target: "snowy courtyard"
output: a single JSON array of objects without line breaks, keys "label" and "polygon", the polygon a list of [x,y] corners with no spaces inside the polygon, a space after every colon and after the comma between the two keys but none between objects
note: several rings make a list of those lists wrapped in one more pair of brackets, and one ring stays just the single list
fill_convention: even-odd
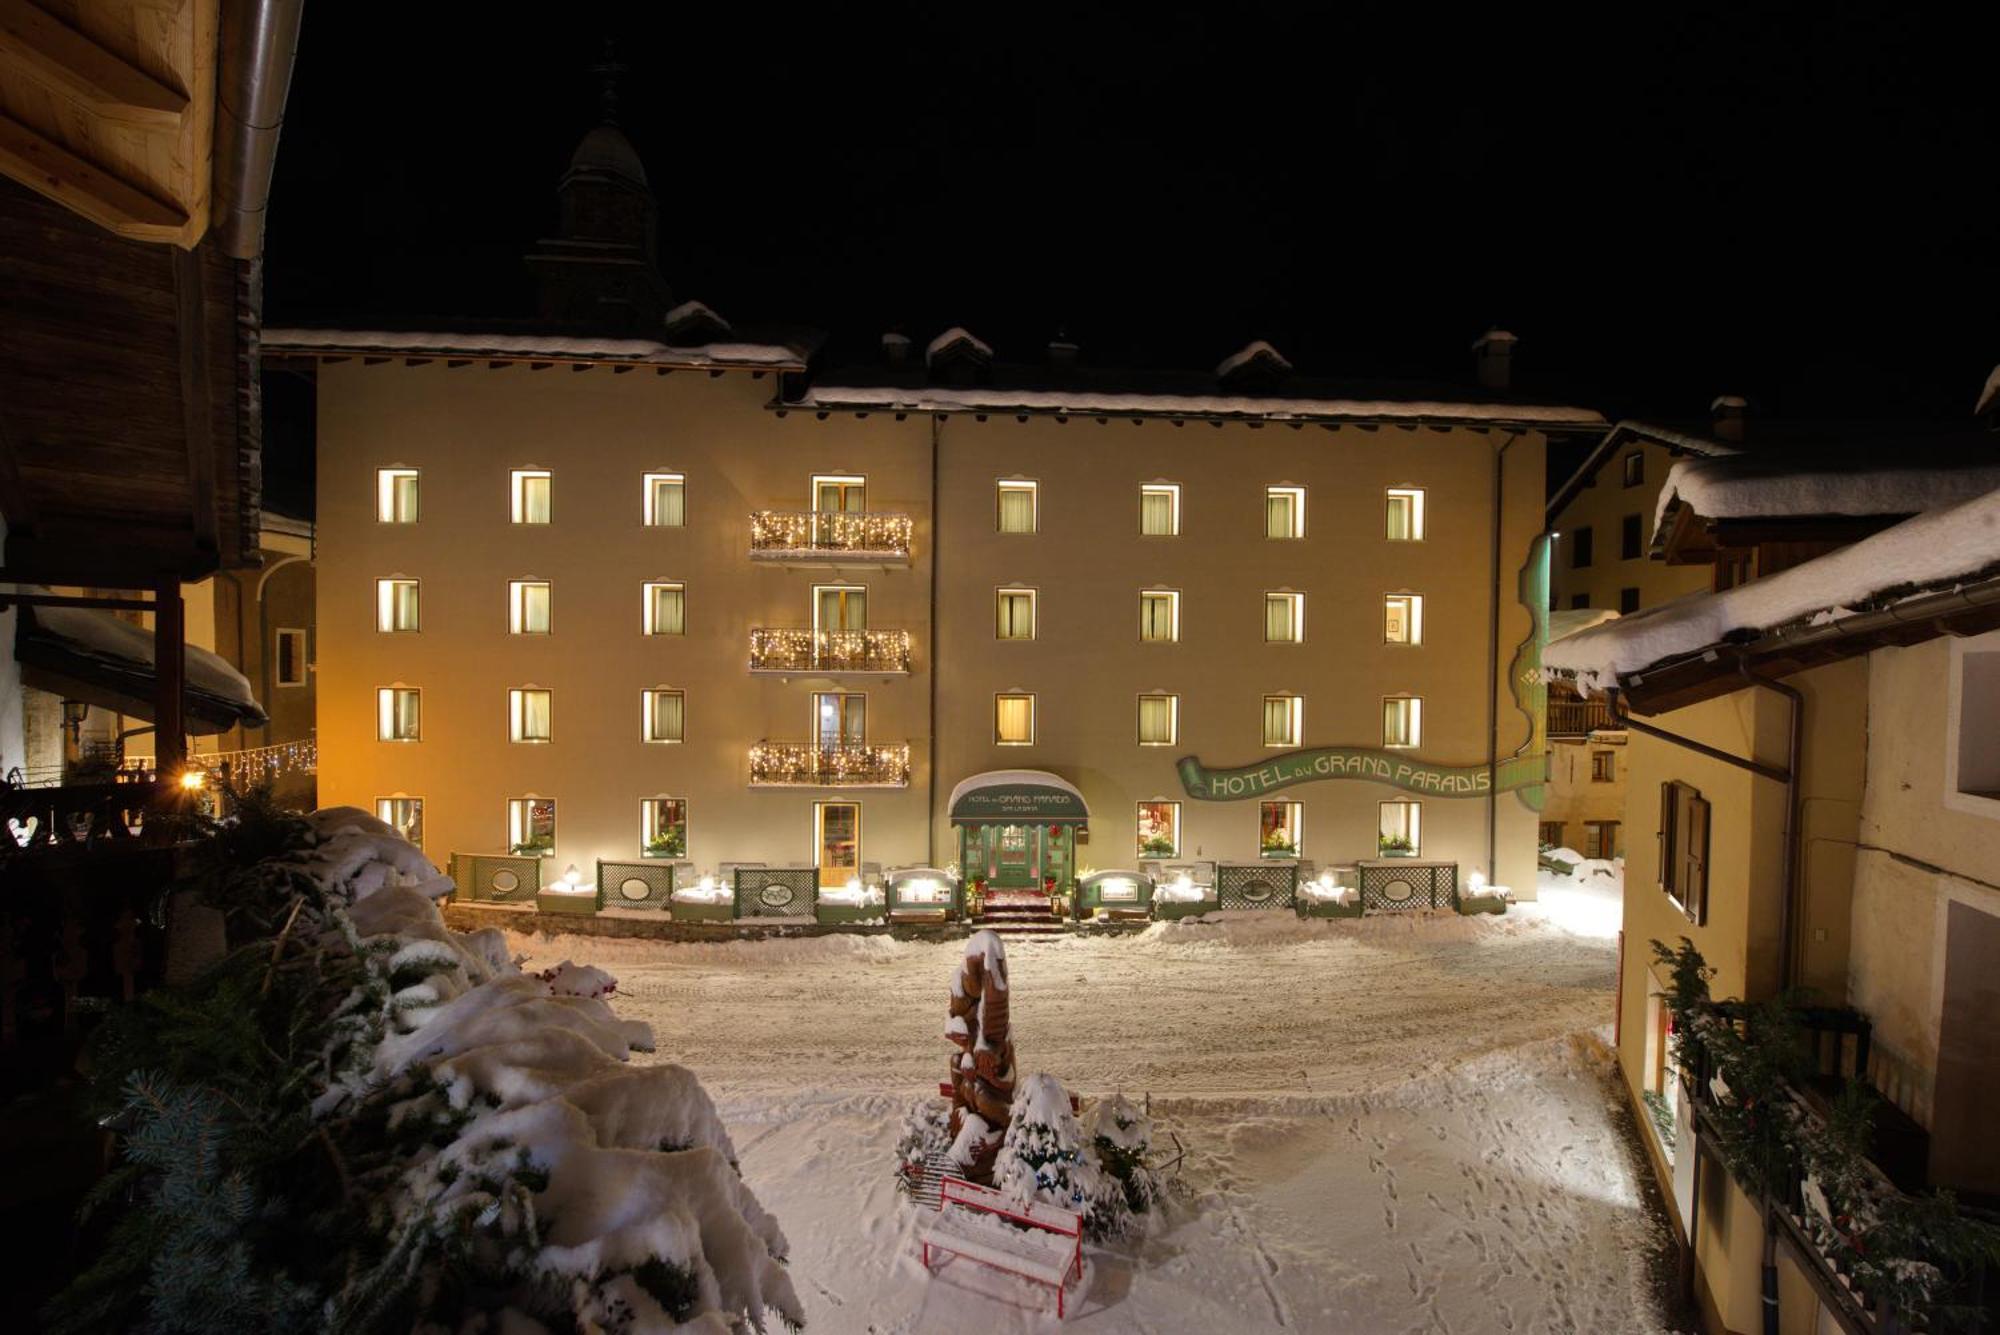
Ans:
[{"label": "snowy courtyard", "polygon": [[[1661,1329],[1649,1266],[1664,1241],[1640,1199],[1641,1163],[1622,1131],[1607,1039],[1616,943],[1604,932],[1606,891],[1577,890],[1546,907],[1517,906],[1505,917],[1300,921],[1289,914],[1235,915],[1226,923],[1157,924],[1140,935],[1010,941],[1013,1036],[1022,1072],[1049,1071],[1085,1098],[1116,1092],[1151,1101],[1158,1147],[1172,1130],[1188,1148],[1177,1193],[1145,1239],[1091,1249],[1092,1274],[1068,1324],[1103,1331],[1641,1331]],[[782,1223],[812,1330],[822,1332],[1002,1331],[1055,1325],[1035,1292],[956,1260],[928,1279],[915,1256],[918,1213],[893,1188],[894,1145],[907,1108],[936,1088],[947,1067],[943,1001],[960,945],[833,936],[695,945],[568,937],[513,940],[538,968],[569,958],[602,964],[619,977],[618,1012],[655,1025],[660,1059],[691,1067],[720,1105],[755,1193]]]}]

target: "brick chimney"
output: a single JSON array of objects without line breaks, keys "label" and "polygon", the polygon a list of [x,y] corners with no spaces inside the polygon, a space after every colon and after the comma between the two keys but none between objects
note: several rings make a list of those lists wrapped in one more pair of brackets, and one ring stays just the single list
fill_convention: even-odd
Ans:
[{"label": "brick chimney", "polygon": [[1511,359],[1516,336],[1504,330],[1493,327],[1471,345],[1475,354],[1476,381],[1484,389],[1504,391],[1511,388]]},{"label": "brick chimney", "polygon": [[1747,402],[1744,398],[1734,395],[1723,395],[1715,398],[1710,404],[1711,420],[1711,434],[1718,440],[1735,443],[1743,442],[1745,435]]}]

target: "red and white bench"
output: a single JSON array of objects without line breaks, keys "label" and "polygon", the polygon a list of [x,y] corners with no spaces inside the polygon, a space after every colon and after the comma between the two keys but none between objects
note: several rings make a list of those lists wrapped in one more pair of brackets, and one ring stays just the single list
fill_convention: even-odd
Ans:
[{"label": "red and white bench", "polygon": [[1057,1317],[1065,1317],[1067,1289],[1082,1278],[1081,1214],[1036,1203],[1025,1204],[993,1190],[949,1176],[942,1182],[939,1213],[922,1235],[923,1264],[930,1270],[934,1253],[958,1256],[1055,1289]]}]

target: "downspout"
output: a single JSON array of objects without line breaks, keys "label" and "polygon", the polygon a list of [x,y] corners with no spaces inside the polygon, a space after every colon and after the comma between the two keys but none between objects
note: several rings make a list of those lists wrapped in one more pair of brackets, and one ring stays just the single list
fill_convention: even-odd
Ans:
[{"label": "downspout", "polygon": [[261,255],[273,167],[293,69],[304,0],[226,0],[222,13],[213,177],[211,187],[210,234],[221,251],[235,259],[254,260]]},{"label": "downspout", "polygon": [[939,540],[939,469],[942,417],[934,413],[931,417],[930,515],[931,523],[929,597],[929,705],[927,725],[927,762],[926,867],[936,867],[936,821],[937,769],[939,636],[937,627],[938,607],[939,560],[942,546]]},{"label": "downspout", "polygon": [[1489,738],[1487,763],[1486,834],[1486,874],[1491,882],[1498,882],[1497,855],[1497,823],[1498,671],[1504,456],[1522,433],[1516,430],[1495,453],[1492,477],[1492,526],[1489,592],[1489,627],[1486,684],[1487,719]]}]

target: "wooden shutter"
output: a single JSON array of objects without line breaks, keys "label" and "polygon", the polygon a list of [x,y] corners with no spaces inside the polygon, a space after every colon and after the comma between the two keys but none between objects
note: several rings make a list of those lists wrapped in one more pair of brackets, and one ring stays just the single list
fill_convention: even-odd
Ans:
[{"label": "wooden shutter", "polygon": [[1671,896],[1675,896],[1675,875],[1678,856],[1674,832],[1676,785],[1672,782],[1662,782],[1660,786],[1660,810],[1657,837],[1658,852],[1657,861],[1657,877],[1661,888]]},{"label": "wooden shutter", "polygon": [[1685,843],[1685,857],[1681,882],[1683,889],[1683,903],[1688,917],[1696,926],[1705,925],[1708,887],[1710,804],[1693,789],[1685,789],[1686,796]]}]

